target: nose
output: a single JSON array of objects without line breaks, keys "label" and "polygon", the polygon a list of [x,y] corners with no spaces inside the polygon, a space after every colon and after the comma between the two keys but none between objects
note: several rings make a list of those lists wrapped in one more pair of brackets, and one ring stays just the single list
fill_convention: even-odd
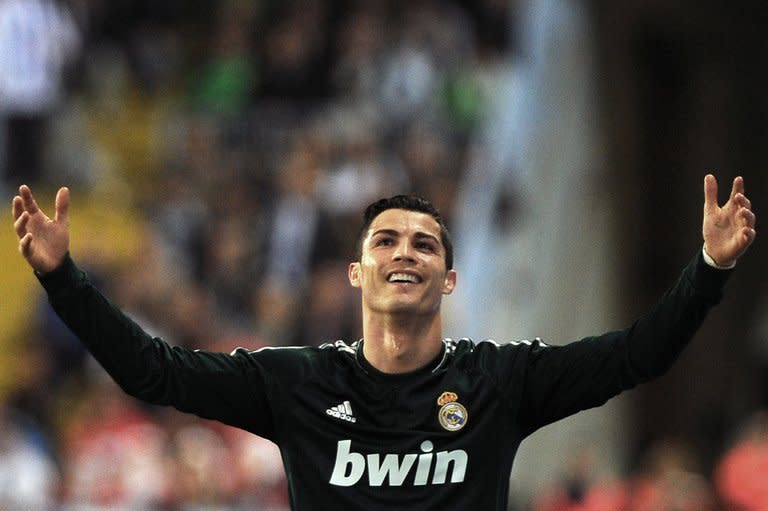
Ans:
[{"label": "nose", "polygon": [[407,240],[403,240],[397,245],[396,249],[393,254],[393,260],[398,261],[407,261],[411,262],[416,261],[411,252],[412,248]]}]

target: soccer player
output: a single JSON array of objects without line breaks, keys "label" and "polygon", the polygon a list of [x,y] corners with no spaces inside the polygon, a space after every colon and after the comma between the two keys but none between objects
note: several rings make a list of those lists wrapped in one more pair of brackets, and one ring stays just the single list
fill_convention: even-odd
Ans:
[{"label": "soccer player", "polygon": [[731,269],[755,238],[755,220],[741,177],[734,180],[730,197],[722,208],[717,203],[717,180],[710,174],[705,178],[704,245],[657,304],[628,328],[578,340],[562,346],[550,346],[538,340],[502,344],[441,338],[441,299],[456,287],[450,236],[438,212],[425,200],[404,195],[378,201],[367,208],[358,243],[358,257],[348,268],[349,283],[362,291],[363,339],[350,343],[340,341],[318,347],[236,349],[230,354],[193,351],[172,346],[150,336],[101,295],[69,256],[69,191],[63,187],[57,194],[53,220],[41,211],[28,187],[22,186],[12,205],[20,250],[43,285],[55,310],[120,386],[132,396],[239,427],[276,442],[282,453],[293,510],[505,509],[512,461],[522,440],[538,428],[579,411],[602,404],[609,398],[663,373],[694,334],[709,309],[718,302]]}]

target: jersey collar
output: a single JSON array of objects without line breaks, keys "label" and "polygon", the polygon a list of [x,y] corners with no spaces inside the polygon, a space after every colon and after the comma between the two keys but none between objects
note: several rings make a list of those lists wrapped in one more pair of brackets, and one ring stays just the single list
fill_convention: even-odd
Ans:
[{"label": "jersey collar", "polygon": [[404,373],[399,373],[393,374],[380,371],[370,364],[364,356],[363,351],[364,339],[360,339],[358,342],[354,343],[355,351],[355,358],[358,365],[365,373],[375,379],[383,382],[398,383],[407,382],[438,371],[443,367],[448,357],[449,351],[447,348],[446,340],[443,340],[440,352],[435,358],[424,366],[415,370]]}]

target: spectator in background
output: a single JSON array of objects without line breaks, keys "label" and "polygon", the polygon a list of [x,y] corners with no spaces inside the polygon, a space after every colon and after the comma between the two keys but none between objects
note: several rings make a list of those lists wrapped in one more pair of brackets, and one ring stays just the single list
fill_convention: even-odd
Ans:
[{"label": "spectator in background", "polygon": [[329,29],[331,15],[328,3],[321,0],[305,0],[301,2],[287,2],[277,5],[278,22],[267,28],[262,47],[263,59],[259,94],[263,97],[293,101],[302,104],[308,104],[313,100],[324,97],[329,92],[326,75],[329,68],[330,51],[328,41],[331,36]]},{"label": "spectator in background", "polygon": [[64,92],[64,77],[67,66],[78,55],[81,42],[80,33],[67,6],[55,0],[4,0],[0,5],[0,117],[5,134],[0,134],[0,139],[5,138],[4,153],[5,180],[9,183],[26,182],[39,182],[44,176],[43,156],[46,140],[46,126],[50,115],[59,104]]},{"label": "spectator in background", "polygon": [[683,441],[667,440],[656,444],[646,451],[644,465],[639,473],[630,480],[630,499],[627,506],[628,511],[713,511],[717,510],[714,492],[709,481],[703,476],[691,447]]},{"label": "spectator in background", "polygon": [[210,113],[231,116],[241,113],[249,106],[257,87],[259,70],[251,38],[250,29],[256,23],[257,9],[251,2],[222,3],[222,5],[212,38],[210,54],[205,57],[205,61],[193,87],[192,96],[194,107]]},{"label": "spectator in background", "polygon": [[345,126],[344,132],[340,134],[334,146],[334,160],[326,172],[321,175],[318,185],[319,199],[325,209],[332,213],[335,220],[347,223],[353,233],[359,211],[378,197],[390,194],[399,189],[408,188],[410,183],[398,162],[384,154],[376,128],[367,122],[350,118],[342,120]]},{"label": "spectator in background", "polygon": [[451,144],[451,135],[445,130],[428,123],[413,123],[400,142],[400,156],[411,183],[411,187],[415,192],[424,196],[435,197],[434,202],[446,218],[451,218],[453,213],[453,204],[460,173],[459,169],[464,160],[463,148],[461,144]]},{"label": "spectator in background", "polygon": [[52,460],[41,443],[42,435],[30,421],[13,410],[0,404],[0,509],[11,511],[25,509],[45,509],[53,503],[58,482],[58,473]]},{"label": "spectator in background", "polygon": [[126,398],[115,385],[101,377],[100,383],[87,389],[86,400],[75,400],[61,419],[64,424],[62,446],[63,502],[72,505],[87,503],[102,509],[136,509],[161,503],[169,485],[169,475],[163,471],[164,432],[152,418],[132,401]]},{"label": "spectator in background", "polygon": [[386,36],[388,27],[387,12],[380,3],[365,2],[357,5],[344,21],[339,31],[336,62],[332,74],[334,89],[350,101],[368,107],[374,107],[373,103],[381,77],[383,53],[387,46]]},{"label": "spectator in background", "polygon": [[610,474],[604,475],[599,473],[600,462],[596,458],[595,450],[588,447],[576,452],[569,458],[566,473],[557,486],[536,499],[533,511],[716,511],[716,499],[711,485],[701,473],[688,446],[678,441],[664,441],[653,446],[644,454],[643,467],[626,481]]},{"label": "spectator in background", "polygon": [[262,337],[284,344],[296,343],[295,336],[299,335],[298,325],[303,317],[303,304],[309,284],[311,271],[317,261],[326,257],[327,252],[335,246],[333,232],[328,226],[328,218],[319,206],[317,199],[317,183],[327,164],[322,157],[311,145],[297,141],[286,153],[278,165],[276,190],[277,194],[273,201],[270,227],[267,235],[269,242],[264,280],[264,285],[257,288],[254,295],[254,307],[258,331]]},{"label": "spectator in background", "polygon": [[758,413],[749,421],[745,430],[738,440],[723,456],[715,470],[714,479],[717,491],[724,503],[726,511],[762,511],[768,509],[768,485],[766,481],[768,474],[768,413],[764,411]]},{"label": "spectator in background", "polygon": [[593,446],[585,446],[570,454],[562,478],[553,486],[534,498],[532,511],[614,511],[626,509],[627,501],[627,489],[625,483],[612,475],[604,475],[599,473],[600,462]]}]

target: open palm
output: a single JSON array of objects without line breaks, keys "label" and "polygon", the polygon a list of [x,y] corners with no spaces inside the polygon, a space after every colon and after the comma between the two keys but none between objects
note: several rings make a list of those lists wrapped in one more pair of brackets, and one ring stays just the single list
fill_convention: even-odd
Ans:
[{"label": "open palm", "polygon": [[12,205],[15,231],[19,239],[19,250],[33,269],[41,273],[47,273],[56,268],[63,260],[69,248],[69,231],[68,212],[70,196],[67,188],[59,189],[55,201],[55,215],[53,219],[49,218],[39,207],[29,187],[22,185],[19,190],[19,194],[13,198]]}]

